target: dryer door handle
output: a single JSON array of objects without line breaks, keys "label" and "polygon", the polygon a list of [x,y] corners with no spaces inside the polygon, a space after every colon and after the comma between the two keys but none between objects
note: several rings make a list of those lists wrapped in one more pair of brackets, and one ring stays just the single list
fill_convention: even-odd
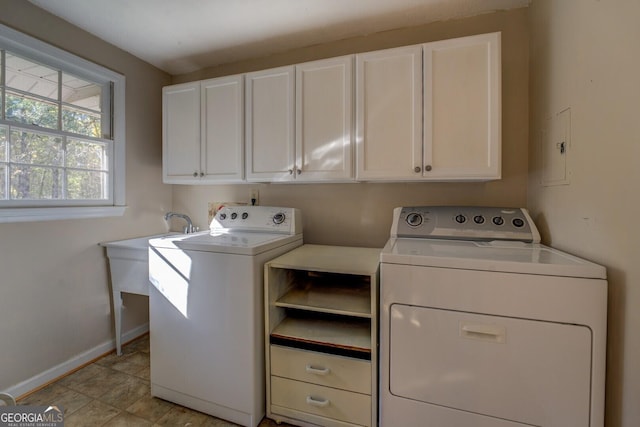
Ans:
[{"label": "dryer door handle", "polygon": [[506,340],[506,327],[493,324],[484,324],[460,322],[460,336],[462,337],[500,343],[504,343]]}]

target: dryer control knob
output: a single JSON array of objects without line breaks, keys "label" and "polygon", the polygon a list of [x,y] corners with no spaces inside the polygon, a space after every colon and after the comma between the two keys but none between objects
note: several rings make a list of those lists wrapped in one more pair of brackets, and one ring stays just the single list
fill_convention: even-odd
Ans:
[{"label": "dryer control knob", "polygon": [[499,216],[495,216],[497,217],[493,217],[492,221],[494,225],[501,226],[504,224],[504,220],[503,217]]},{"label": "dryer control knob", "polygon": [[423,218],[421,214],[413,212],[414,213],[409,213],[406,218],[406,222],[409,226],[416,227],[422,224],[423,220]]},{"label": "dryer control knob", "polygon": [[462,214],[458,214],[455,218],[455,220],[458,224],[462,224],[466,222],[466,216]]}]

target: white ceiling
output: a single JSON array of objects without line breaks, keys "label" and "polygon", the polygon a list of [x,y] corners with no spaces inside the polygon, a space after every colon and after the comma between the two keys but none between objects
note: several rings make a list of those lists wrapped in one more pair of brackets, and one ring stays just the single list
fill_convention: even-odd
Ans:
[{"label": "white ceiling", "polygon": [[418,25],[430,22],[466,17],[494,11],[528,6],[530,0],[107,0],[29,0],[34,4],[173,75],[191,72],[203,68],[250,58],[263,56],[292,49],[398,28]]}]

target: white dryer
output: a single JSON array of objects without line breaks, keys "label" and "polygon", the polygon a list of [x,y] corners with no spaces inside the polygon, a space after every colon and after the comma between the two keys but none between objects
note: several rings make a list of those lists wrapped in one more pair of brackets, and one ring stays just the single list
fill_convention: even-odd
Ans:
[{"label": "white dryer", "polygon": [[526,210],[482,207],[405,207],[395,209],[390,239],[381,253],[380,390],[380,425],[384,427],[512,427],[521,426],[570,427],[595,427],[603,425],[605,376],[607,295],[606,271],[603,267],[539,244],[539,234]]},{"label": "white dryer", "polygon": [[302,245],[303,241],[300,211],[295,209],[258,206],[234,206],[221,209],[211,223],[211,231],[182,235],[173,235],[150,240],[149,245],[151,385],[152,395],[246,426],[253,427],[259,424],[265,413],[264,319],[263,296],[263,263]]}]

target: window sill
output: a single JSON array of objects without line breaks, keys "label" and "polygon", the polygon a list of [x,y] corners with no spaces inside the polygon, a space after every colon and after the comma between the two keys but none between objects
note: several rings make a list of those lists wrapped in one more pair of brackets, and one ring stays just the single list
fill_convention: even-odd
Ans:
[{"label": "window sill", "polygon": [[96,218],[122,216],[127,206],[97,206],[95,207],[67,207],[45,208],[0,208],[0,223],[30,222],[71,219]]}]

